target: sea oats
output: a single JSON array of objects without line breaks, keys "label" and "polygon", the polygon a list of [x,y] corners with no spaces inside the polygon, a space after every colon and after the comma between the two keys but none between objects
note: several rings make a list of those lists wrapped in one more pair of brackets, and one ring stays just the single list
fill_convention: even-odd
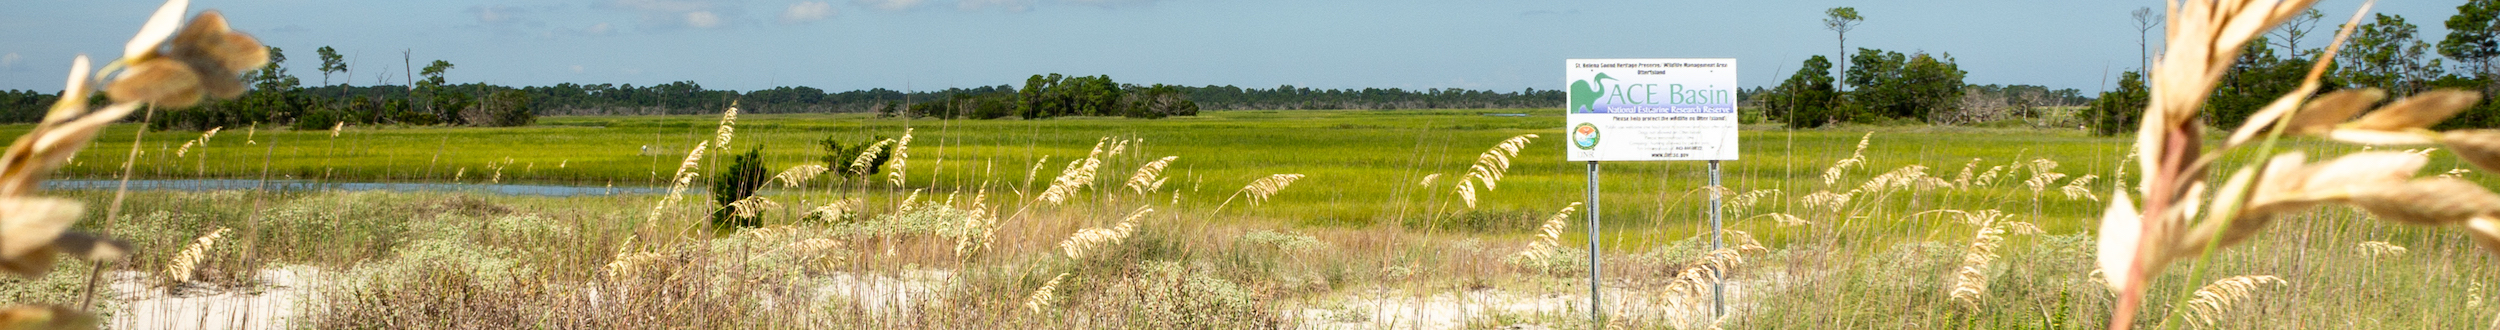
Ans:
[{"label": "sea oats", "polygon": [[996,231],[998,222],[992,209],[986,204],[986,189],[976,195],[967,213],[958,226],[956,253],[960,257],[968,257],[980,252],[988,250]]},{"label": "sea oats", "polygon": [[2029,223],[2017,221],[2005,221],[2009,216],[1994,209],[1975,212],[1954,211],[1963,215],[1963,222],[1973,224],[1979,227],[1965,251],[1960,268],[1956,269],[1953,284],[1949,292],[1950,297],[1971,307],[1982,306],[1981,297],[1986,294],[1993,262],[2001,257],[1997,252],[2007,234],[2026,235],[2040,234],[2041,230]]},{"label": "sea oats", "polygon": [[1417,186],[1422,187],[1429,187],[1438,180],[1443,174],[1437,173],[1433,173],[1425,176],[1417,183]]},{"label": "sea oats", "polygon": [[1163,170],[1172,162],[1177,159],[1177,156],[1167,156],[1141,166],[1135,171],[1125,185],[1135,193],[1142,194],[1158,190],[1168,178],[1162,176]]},{"label": "sea oats", "polygon": [[900,186],[904,184],[906,165],[908,157],[907,149],[913,138],[912,129],[907,128],[905,132],[895,145],[892,154],[889,164],[890,168],[889,175],[889,183],[896,186]]},{"label": "sea oats", "polygon": [[884,152],[886,147],[894,142],[894,139],[884,139],[873,143],[868,146],[863,148],[862,152],[854,156],[852,162],[847,166],[851,175],[855,177],[863,177],[876,170],[873,166],[877,156]]},{"label": "sea oats", "polygon": [[734,202],[728,205],[736,217],[744,218],[755,217],[758,213],[769,210],[780,208],[780,204],[774,202],[763,196],[750,196]]},{"label": "sea oats", "polygon": [[2034,173],[2034,175],[2024,181],[2025,185],[2032,191],[2036,193],[2044,192],[2051,185],[2057,181],[2064,178],[2067,174],[2052,172],[2046,172],[2044,173]]},{"label": "sea oats", "polygon": [[1038,199],[1053,205],[1060,204],[1086,187],[1094,184],[1095,175],[1102,163],[1099,158],[1103,154],[1105,145],[1109,140],[1108,136],[1100,139],[1086,158],[1071,161],[1062,172],[1041,195]]},{"label": "sea oats", "polygon": [[612,280],[637,279],[651,267],[659,265],[668,258],[664,255],[654,252],[632,252],[618,254],[612,257],[611,262],[601,268]]},{"label": "sea oats", "polygon": [[717,127],[714,139],[711,143],[711,145],[725,151],[729,150],[730,144],[734,135],[734,124],[738,112],[737,101],[733,100],[729,108],[724,111],[722,118]]},{"label": "sea oats", "polygon": [[[186,108],[200,103],[205,99],[231,99],[248,90],[240,78],[243,72],[259,68],[271,58],[268,49],[251,36],[230,29],[222,14],[214,10],[204,11],[194,17],[175,35],[172,24],[179,24],[179,12],[169,13],[162,9],[183,10],[181,5],[170,2],[154,15],[125,51],[125,58],[113,63],[122,70],[104,90],[114,102],[124,104],[146,103],[166,108]],[[159,45],[171,45],[160,50]]]},{"label": "sea oats", "polygon": [[1116,246],[1132,234],[1136,227],[1137,223],[1154,210],[1142,207],[1125,219],[1109,228],[1087,228],[1074,233],[1059,245],[1062,250],[1068,258],[1081,260],[1087,257],[1096,255],[1111,247]]},{"label": "sea oats", "polygon": [[2407,248],[2382,241],[2368,241],[2359,244],[2358,249],[2362,254],[2373,258],[2394,257],[2401,257],[2406,254]]},{"label": "sea oats", "polygon": [[815,208],[809,211],[809,216],[823,221],[834,222],[846,219],[856,214],[860,205],[864,204],[861,200],[854,198],[847,198],[833,201]]},{"label": "sea oats", "polygon": [[1726,199],[1724,206],[1726,210],[1733,214],[1751,214],[1754,207],[1769,196],[1782,194],[1779,189],[1757,189],[1740,194],[1736,194]]},{"label": "sea oats", "polygon": [[1061,273],[1037,289],[1025,299],[1024,305],[1029,312],[1036,313],[1040,313],[1044,312],[1046,308],[1053,304],[1055,297],[1054,293],[1059,285],[1065,280],[1069,278],[1071,274],[1067,273]]},{"label": "sea oats", "polygon": [[1522,134],[1504,140],[1481,154],[1465,175],[1462,176],[1453,193],[1459,194],[1469,209],[1475,208],[1477,200],[1477,191],[1474,185],[1481,184],[1485,190],[1494,190],[1511,164],[1511,159],[1538,135],[1534,134]]},{"label": "sea oats", "polygon": [[1769,218],[1782,227],[1789,227],[1807,225],[1812,225],[1813,223],[1801,217],[1784,213],[1766,213],[1758,216]]},{"label": "sea oats", "polygon": [[2214,327],[2221,317],[2235,305],[2253,299],[2257,291],[2266,285],[2288,286],[2288,282],[2278,277],[2270,275],[2247,275],[2221,279],[2194,292],[2195,297],[2187,302],[2188,309],[2186,319],[2196,326],[2206,328]]},{"label": "sea oats", "polygon": [[1976,167],[1983,160],[1978,158],[1973,158],[1960,170],[1953,182],[1955,188],[1968,189],[1972,184],[1974,177],[1974,171]]},{"label": "sea oats", "polygon": [[1817,192],[1801,197],[1801,203],[1809,210],[1827,213],[1836,213],[1848,205],[1849,202],[1853,199],[1855,191],[1850,194],[1835,193],[1828,191],[1817,191]]},{"label": "sea oats", "polygon": [[165,271],[171,282],[176,283],[188,282],[193,279],[197,266],[206,261],[209,256],[210,251],[215,245],[231,228],[220,228],[197,238],[169,260]]},{"label": "sea oats", "polygon": [[183,157],[192,146],[196,145],[203,146],[213,138],[223,127],[216,127],[202,133],[198,138],[184,142],[176,151],[176,157]]},{"label": "sea oats", "polygon": [[[2157,62],[2148,82],[2149,100],[2133,146],[2137,150],[2144,210],[2140,214],[2124,189],[2115,190],[2108,210],[2103,216],[2096,258],[2118,294],[2109,323],[2114,330],[2132,325],[2150,281],[2171,262],[2182,257],[2203,254],[2180,254],[2187,245],[2221,246],[2229,233],[2261,227],[2273,215],[2258,209],[2266,207],[2264,195],[2297,196],[2273,179],[2283,172],[2272,167],[2273,161],[2251,165],[2232,174],[2219,186],[2212,186],[2209,159],[2220,158],[2286,118],[2297,119],[2301,103],[2323,86],[2317,81],[2363,16],[2356,13],[2313,63],[2298,87],[2258,111],[2216,150],[2206,151],[2199,112],[2221,79],[2230,73],[2248,43],[2288,19],[2305,12],[2314,0],[2268,1],[2223,0],[2173,3],[2169,11],[2165,45],[2170,45]],[[2197,220],[2202,207],[2211,207],[2212,219]],[[2196,231],[2185,235],[2178,229],[2192,226]],[[2268,180],[2254,180],[2258,173],[2264,173]],[[2345,139],[2341,134],[2330,134],[2332,138]]]},{"label": "sea oats", "polygon": [[1822,178],[1826,186],[1836,185],[1841,177],[1850,169],[1856,167],[1861,167],[1866,160],[1863,152],[1870,144],[1872,132],[1863,135],[1852,155],[1836,162],[1824,170]]},{"label": "sea oats", "polygon": [[2078,199],[2087,199],[2098,202],[2099,200],[2098,196],[2093,193],[2090,186],[2093,181],[2099,177],[2095,175],[2088,174],[2070,181],[2063,187],[2060,190],[2066,198],[2071,200]]},{"label": "sea oats", "polygon": [[1235,198],[1247,196],[1249,204],[1256,205],[1262,203],[1271,196],[1278,193],[1291,184],[1305,175],[1299,174],[1276,174],[1256,180],[1240,189],[1223,203],[1219,203],[1218,211]]},{"label": "sea oats", "polygon": [[2423,128],[2447,119],[2478,102],[2482,98],[2478,92],[2449,89],[2441,89],[2422,93],[2398,100],[2376,110],[2369,112],[2339,128],[2378,131],[2402,131]]},{"label": "sea oats", "polygon": [[2005,166],[1993,166],[1971,182],[1972,185],[1979,186],[1991,186],[2004,170]]},{"label": "sea oats", "polygon": [[689,151],[688,155],[681,163],[676,173],[673,177],[672,184],[668,194],[653,208],[646,219],[646,223],[656,223],[667,208],[681,200],[687,187],[699,173],[695,171],[709,141],[701,142]]},{"label": "sea oats", "polygon": [[787,188],[795,188],[819,176],[828,170],[825,166],[810,164],[808,165],[800,165],[792,167],[774,176],[773,180],[781,182]]},{"label": "sea oats", "polygon": [[1582,203],[1573,202],[1547,218],[1539,229],[1539,233],[1536,240],[1531,241],[1528,247],[1515,255],[1531,259],[1543,259],[1547,257],[1551,257],[1553,253],[1561,248],[1560,239],[1569,223],[1570,216]]}]

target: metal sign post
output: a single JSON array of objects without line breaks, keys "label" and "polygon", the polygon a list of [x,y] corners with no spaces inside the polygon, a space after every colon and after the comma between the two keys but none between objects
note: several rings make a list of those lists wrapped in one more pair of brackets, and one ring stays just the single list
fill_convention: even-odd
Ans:
[{"label": "metal sign post", "polygon": [[[1567,161],[1587,161],[1587,207],[1591,328],[1606,326],[1602,292],[1599,161],[1709,161],[1711,196],[1710,215],[1713,251],[1724,245],[1720,232],[1719,161],[1738,159],[1737,67],[1735,58],[1653,58],[1649,59],[1571,59],[1566,61],[1567,103],[1566,128],[1571,147],[1566,149]],[[1713,317],[1724,314],[1723,285],[1713,283]]]},{"label": "metal sign post", "polygon": [[[1709,215],[1712,232],[1712,252],[1722,248],[1723,244],[1721,225],[1721,191],[1715,187],[1721,187],[1720,178],[1720,161],[1711,159],[1708,163],[1709,185],[1714,188],[1710,191]],[[1723,283],[1719,281],[1713,281],[1713,317],[1724,315],[1723,296]],[[1714,279],[1724,279],[1724,274],[1720,273],[1720,269],[1712,269]]]},{"label": "metal sign post", "polygon": [[1591,272],[1590,299],[1590,309],[1592,317],[1592,329],[1602,328],[1604,315],[1600,296],[1601,280],[1601,269],[1599,254],[1599,226],[1600,220],[1599,203],[1599,161],[1589,161],[1587,170],[1588,186],[1586,193],[1588,209],[1586,213],[1588,222],[1589,242],[1589,260]]}]

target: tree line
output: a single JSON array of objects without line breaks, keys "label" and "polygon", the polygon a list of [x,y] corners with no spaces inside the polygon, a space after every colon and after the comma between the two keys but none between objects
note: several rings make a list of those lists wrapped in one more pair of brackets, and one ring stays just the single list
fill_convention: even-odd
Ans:
[{"label": "tree line", "polygon": [[[1287,85],[1270,88],[1119,83],[1108,76],[1032,75],[1020,86],[1004,85],[908,92],[880,88],[834,92],[798,85],[751,91],[710,89],[689,80],[653,85],[561,83],[549,86],[506,86],[477,83],[454,84],[447,81],[456,64],[436,59],[399,84],[391,84],[386,73],[371,86],[332,84],[332,76],[348,72],[345,59],[329,46],[318,49],[320,84],[310,87],[292,73],[283,49],[271,47],[272,61],[264,68],[243,74],[254,91],[238,99],[219,101],[188,109],[166,109],[149,118],[152,128],[200,129],[253,125],[287,125],[304,129],[324,129],[340,124],[383,125],[515,126],[531,124],[541,115],[646,115],[714,113],[735,103],[748,113],[814,113],[863,112],[894,116],[978,119],[1012,118],[1033,119],[1067,116],[1119,116],[1141,118],[1195,115],[1199,110],[1286,109],[1529,108],[1557,105],[1565,98],[1561,91],[1528,89],[1516,92],[1458,89],[1316,89]],[[0,90],[0,122],[20,123],[37,121],[58,95],[22,90]]]}]

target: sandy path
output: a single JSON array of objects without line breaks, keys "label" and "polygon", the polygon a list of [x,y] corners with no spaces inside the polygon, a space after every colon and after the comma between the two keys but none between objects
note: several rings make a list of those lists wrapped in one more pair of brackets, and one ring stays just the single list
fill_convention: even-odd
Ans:
[{"label": "sandy path", "polygon": [[262,270],[256,274],[266,286],[249,290],[188,289],[178,293],[169,293],[167,289],[152,287],[148,274],[132,271],[113,272],[107,275],[112,282],[112,290],[125,304],[107,323],[110,329],[285,329],[297,302],[307,298],[317,272],[307,266],[279,269]]}]

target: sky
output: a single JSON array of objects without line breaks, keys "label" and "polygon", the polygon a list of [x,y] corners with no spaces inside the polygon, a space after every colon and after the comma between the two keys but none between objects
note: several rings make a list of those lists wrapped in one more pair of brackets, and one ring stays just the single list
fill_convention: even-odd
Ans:
[{"label": "sky", "polygon": [[[431,1],[303,0],[243,1],[195,0],[191,11],[214,9],[226,14],[234,27],[284,50],[289,70],[307,84],[405,85],[409,71],[402,55],[419,67],[437,59],[456,64],[447,80],[515,86],[605,83],[647,85],[689,80],[711,89],[752,90],[801,85],[832,91],[878,88],[918,90],[1015,84],[1034,74],[1108,75],[1121,83],[1329,88],[1455,88],[1505,91],[1563,89],[1566,58],[1736,58],[1743,86],[1775,85],[1811,55],[1837,56],[1841,47],[1821,22],[1826,7],[1855,7],[1866,20],[1848,33],[1847,47],[1952,55],[1973,84],[2024,84],[2103,91],[2119,73],[2139,66],[2138,34],[2128,12],[2142,7],[2163,8],[2160,1],[1986,0],[1879,1],[1359,0],[443,0]],[[0,89],[60,90],[73,55],[113,58],[161,1],[17,0],[0,13]],[[2372,12],[2402,15],[2433,43],[2447,33],[2441,24],[2463,1],[2380,1]],[[2321,45],[2360,4],[2359,0],[2321,0],[2316,7],[2327,15],[2308,45]],[[323,77],[314,48],[337,48],[351,64],[349,72]]]}]

